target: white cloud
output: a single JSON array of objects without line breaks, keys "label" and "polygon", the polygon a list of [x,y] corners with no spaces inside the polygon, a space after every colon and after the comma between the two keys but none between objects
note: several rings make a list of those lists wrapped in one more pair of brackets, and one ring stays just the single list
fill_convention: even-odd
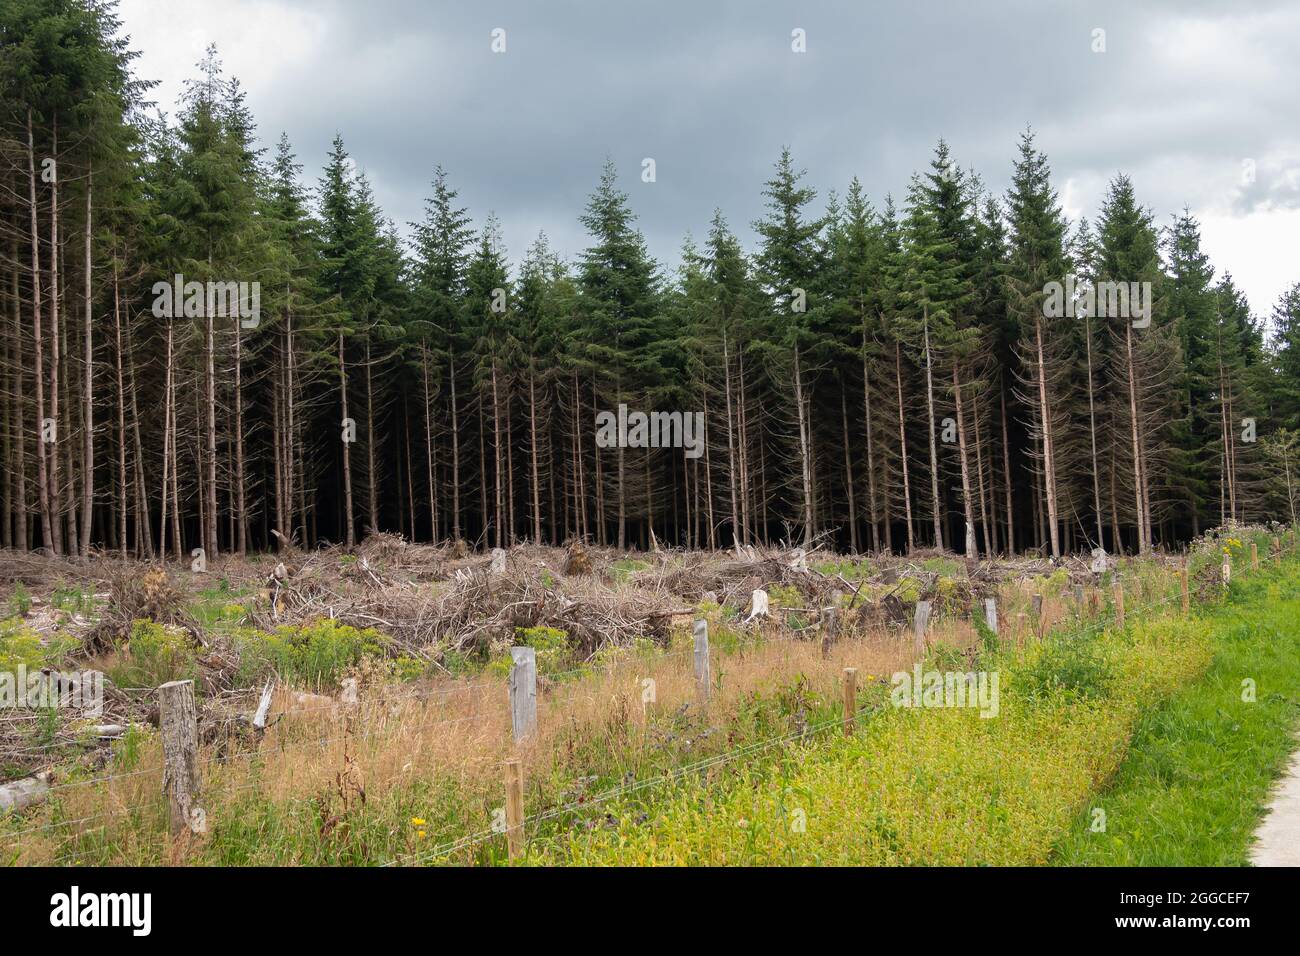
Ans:
[{"label": "white cloud", "polygon": [[1216,269],[1216,278],[1221,278],[1224,272],[1231,272],[1236,286],[1246,291],[1254,314],[1267,316],[1282,293],[1300,279],[1300,208],[1261,211],[1242,216],[1211,212],[1199,215],[1203,247]]}]

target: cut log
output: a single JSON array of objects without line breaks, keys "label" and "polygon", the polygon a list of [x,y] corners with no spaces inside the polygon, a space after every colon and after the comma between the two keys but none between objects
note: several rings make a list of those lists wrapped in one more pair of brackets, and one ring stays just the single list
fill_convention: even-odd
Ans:
[{"label": "cut log", "polygon": [[47,797],[54,775],[50,770],[0,786],[0,813],[11,811],[20,812],[31,806],[43,802]]}]

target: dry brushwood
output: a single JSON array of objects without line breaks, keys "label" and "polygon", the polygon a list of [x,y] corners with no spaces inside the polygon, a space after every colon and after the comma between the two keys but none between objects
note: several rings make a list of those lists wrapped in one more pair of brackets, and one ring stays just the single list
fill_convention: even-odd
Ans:
[{"label": "dry brushwood", "polygon": [[587,575],[592,573],[592,563],[580,541],[575,540],[568,546],[564,571],[567,576]]},{"label": "dry brushwood", "polygon": [[146,619],[159,624],[183,628],[197,644],[203,644],[201,630],[188,610],[188,596],[174,583],[166,569],[151,566],[141,574],[139,566],[125,566],[113,573],[110,579],[110,601],[104,609],[99,621],[87,636],[86,649],[92,653],[110,648],[128,637],[135,620]]}]

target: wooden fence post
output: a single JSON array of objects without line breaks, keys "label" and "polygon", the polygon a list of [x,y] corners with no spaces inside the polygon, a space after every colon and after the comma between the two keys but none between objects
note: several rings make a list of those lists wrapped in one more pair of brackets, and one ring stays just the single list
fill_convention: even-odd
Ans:
[{"label": "wooden fence post", "polygon": [[1222,572],[1222,580],[1225,587],[1230,584],[1232,568],[1231,556],[1228,552],[1223,555]]},{"label": "wooden fence post", "polygon": [[843,721],[843,728],[845,736],[851,736],[854,731],[854,725],[856,713],[856,668],[844,668],[843,695],[843,704],[844,708]]},{"label": "wooden fence post", "polygon": [[1258,570],[1259,564],[1257,542],[1252,541],[1250,546],[1251,560],[1251,571]]},{"label": "wooden fence post", "polygon": [[996,636],[998,633],[998,619],[996,599],[987,597],[984,601],[984,606],[986,623],[990,631]]},{"label": "wooden fence post", "polygon": [[1034,620],[1034,629],[1036,638],[1041,640],[1044,634],[1044,625],[1043,616],[1044,600],[1042,594],[1033,594],[1031,598],[1031,603]]},{"label": "wooden fence post", "polygon": [[513,740],[518,743],[535,733],[537,726],[536,654],[534,648],[525,646],[511,647],[512,666],[509,681],[509,696],[511,709]]},{"label": "wooden fence post", "polygon": [[926,634],[931,611],[931,603],[927,601],[918,601],[915,606],[914,625],[914,641],[915,653],[919,656],[924,654],[926,646]]},{"label": "wooden fence post", "polygon": [[523,803],[523,773],[521,759],[513,758],[505,761],[506,779],[506,831],[509,861],[514,862],[522,858],[524,850]]},{"label": "wooden fence post", "polygon": [[697,700],[702,705],[706,705],[710,698],[711,683],[710,670],[710,658],[707,620],[699,619],[694,622],[694,671]]},{"label": "wooden fence post", "polygon": [[1275,566],[1280,566],[1281,560],[1281,543],[1279,537],[1273,537],[1272,544],[1273,559]]},{"label": "wooden fence post", "polygon": [[168,793],[170,808],[170,835],[175,838],[184,830],[193,826],[194,800],[201,788],[197,760],[197,722],[193,680],[167,682],[159,687],[160,724],[164,756],[164,790]]},{"label": "wooden fence post", "polygon": [[1181,599],[1182,613],[1185,615],[1189,614],[1190,606],[1189,571],[1186,565],[1180,571],[1180,579]]}]

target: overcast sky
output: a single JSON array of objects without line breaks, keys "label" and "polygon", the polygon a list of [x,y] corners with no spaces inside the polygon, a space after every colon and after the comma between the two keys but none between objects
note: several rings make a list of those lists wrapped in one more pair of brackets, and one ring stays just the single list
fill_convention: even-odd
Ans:
[{"label": "overcast sky", "polygon": [[[573,256],[586,242],[577,218],[608,154],[615,161],[653,255],[673,269],[685,234],[703,239],[715,205],[752,248],[751,221],[762,213],[761,187],[784,144],[823,200],[857,176],[878,206],[891,191],[901,201],[910,175],[927,163],[938,137],[999,196],[1005,192],[1020,130],[1034,127],[1067,214],[1094,219],[1110,178],[1123,170],[1161,226],[1186,205],[1198,218],[1217,274],[1230,270],[1258,314],[1267,314],[1282,290],[1300,279],[1300,4],[1283,0],[1066,2],[1062,0],[828,3],[553,0],[458,3],[412,0],[122,0],[120,9],[141,76],[162,81],[153,95],[169,114],[208,42],[216,42],[227,73],[240,78],[267,146],[287,132],[313,184],[336,131],[372,181],[385,212],[401,226],[420,217],[434,166],[441,163],[478,223],[495,210],[514,260],[543,228],[562,255]],[[655,159],[656,182],[641,182],[642,160]],[[490,49],[496,28],[505,30],[505,53]],[[795,29],[805,31],[806,53],[791,50]]]}]

